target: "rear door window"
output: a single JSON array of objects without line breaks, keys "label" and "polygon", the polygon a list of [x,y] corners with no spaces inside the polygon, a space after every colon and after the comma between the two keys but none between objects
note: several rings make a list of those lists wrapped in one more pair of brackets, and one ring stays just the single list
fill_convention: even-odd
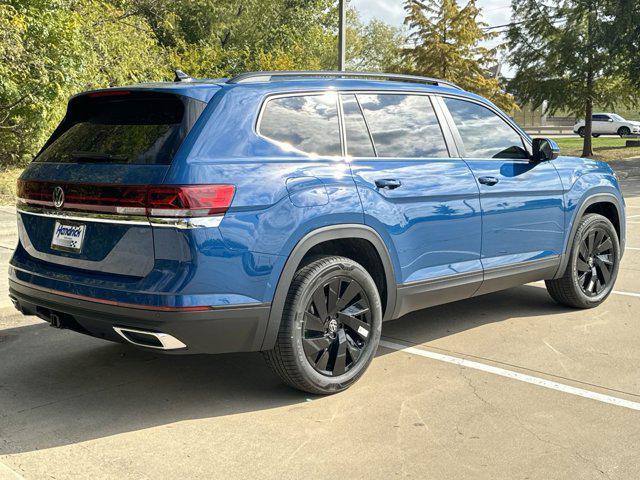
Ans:
[{"label": "rear door window", "polygon": [[500,117],[490,109],[472,102],[451,98],[444,98],[445,103],[449,110],[463,142],[466,158],[502,158],[529,159],[528,153],[524,148],[522,139],[519,134]]},{"label": "rear door window", "polygon": [[206,106],[204,102],[175,95],[150,92],[98,92],[77,97],[71,101],[66,117],[35,161],[51,163],[81,163],[170,164],[177,150],[195,122]]},{"label": "rear door window", "polygon": [[268,100],[262,113],[258,131],[261,135],[280,144],[283,148],[321,156],[338,156],[342,154],[339,127],[337,104],[337,95],[333,93],[323,94],[280,97]]},{"label": "rear door window", "polygon": [[358,94],[357,97],[363,110],[366,121],[372,136],[376,152],[378,157],[415,158],[436,158],[449,157],[448,152],[441,128],[428,96],[405,94]]},{"label": "rear door window", "polygon": [[354,94],[341,95],[346,141],[346,153],[353,157],[375,157],[375,152],[370,135],[359,104]]}]

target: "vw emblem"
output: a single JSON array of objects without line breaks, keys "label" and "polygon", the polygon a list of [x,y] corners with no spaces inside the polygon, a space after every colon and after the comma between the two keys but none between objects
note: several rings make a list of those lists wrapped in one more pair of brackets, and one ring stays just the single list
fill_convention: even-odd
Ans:
[{"label": "vw emblem", "polygon": [[53,193],[53,203],[56,208],[60,208],[63,206],[65,199],[64,191],[63,191],[62,187],[58,186],[54,188]]}]

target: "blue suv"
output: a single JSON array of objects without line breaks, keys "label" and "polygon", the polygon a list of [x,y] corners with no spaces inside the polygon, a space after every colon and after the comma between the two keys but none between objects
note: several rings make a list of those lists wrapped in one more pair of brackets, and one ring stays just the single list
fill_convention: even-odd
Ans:
[{"label": "blue suv", "polygon": [[363,374],[377,350],[382,323],[413,311],[543,279],[556,302],[583,309],[599,305],[612,291],[624,247],[626,210],[617,179],[608,164],[587,159],[558,157],[558,146],[550,139],[532,139],[489,101],[442,80],[387,74],[331,72],[257,72],[219,80],[196,80],[180,75],[176,81],[97,90],[72,97],[65,118],[19,180],[17,212],[20,240],[10,264],[10,296],[21,313],[38,316],[57,326],[101,338],[174,353],[262,352],[273,370],[290,386],[319,395],[346,389]]}]

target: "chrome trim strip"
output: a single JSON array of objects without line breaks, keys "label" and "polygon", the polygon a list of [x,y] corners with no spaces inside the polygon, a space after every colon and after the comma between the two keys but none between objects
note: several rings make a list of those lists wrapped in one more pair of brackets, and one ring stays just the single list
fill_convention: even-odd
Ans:
[{"label": "chrome trim strip", "polygon": [[[187,346],[182,342],[176,338],[168,334],[135,329],[130,328],[113,326],[114,331],[131,344],[147,348],[166,350],[172,350],[186,348]],[[126,332],[129,332],[153,336],[158,339],[162,346],[156,346],[146,345],[132,340],[126,336]]]},{"label": "chrome trim strip", "polygon": [[70,221],[89,222],[159,227],[168,228],[186,229],[205,228],[218,228],[223,218],[223,214],[209,217],[177,218],[160,218],[135,215],[111,214],[84,212],[77,212],[59,211],[23,204],[19,204],[16,209],[18,213]]},{"label": "chrome trim strip", "polygon": [[216,215],[218,216],[205,217],[179,218],[152,217],[149,219],[150,225],[156,227],[184,229],[207,228],[218,228],[223,218],[223,215]]},{"label": "chrome trim strip", "polygon": [[149,220],[146,216],[132,215],[124,215],[97,213],[81,212],[73,212],[49,210],[45,208],[35,207],[26,204],[22,204],[16,207],[18,213],[19,213],[62,220],[90,222],[150,226]]}]

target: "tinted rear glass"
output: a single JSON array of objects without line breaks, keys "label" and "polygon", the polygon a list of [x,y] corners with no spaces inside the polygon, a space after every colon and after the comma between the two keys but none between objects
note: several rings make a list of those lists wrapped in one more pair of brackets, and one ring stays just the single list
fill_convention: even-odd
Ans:
[{"label": "tinted rear glass", "polygon": [[264,109],[259,127],[260,134],[281,144],[286,148],[290,148],[307,153],[328,156],[336,156],[341,155],[341,146],[337,108],[337,94],[320,94],[277,98],[269,100]]},{"label": "tinted rear glass", "polygon": [[67,116],[44,149],[34,161],[38,162],[78,163],[169,164],[184,139],[206,105],[202,102],[184,97],[169,94],[151,93],[130,93],[128,94],[99,97],[88,95],[75,98],[70,104]]},{"label": "tinted rear glass", "polygon": [[440,158],[449,156],[441,129],[430,100],[427,96],[396,94],[358,94],[357,97],[363,110],[375,147],[378,157],[419,158]]}]

